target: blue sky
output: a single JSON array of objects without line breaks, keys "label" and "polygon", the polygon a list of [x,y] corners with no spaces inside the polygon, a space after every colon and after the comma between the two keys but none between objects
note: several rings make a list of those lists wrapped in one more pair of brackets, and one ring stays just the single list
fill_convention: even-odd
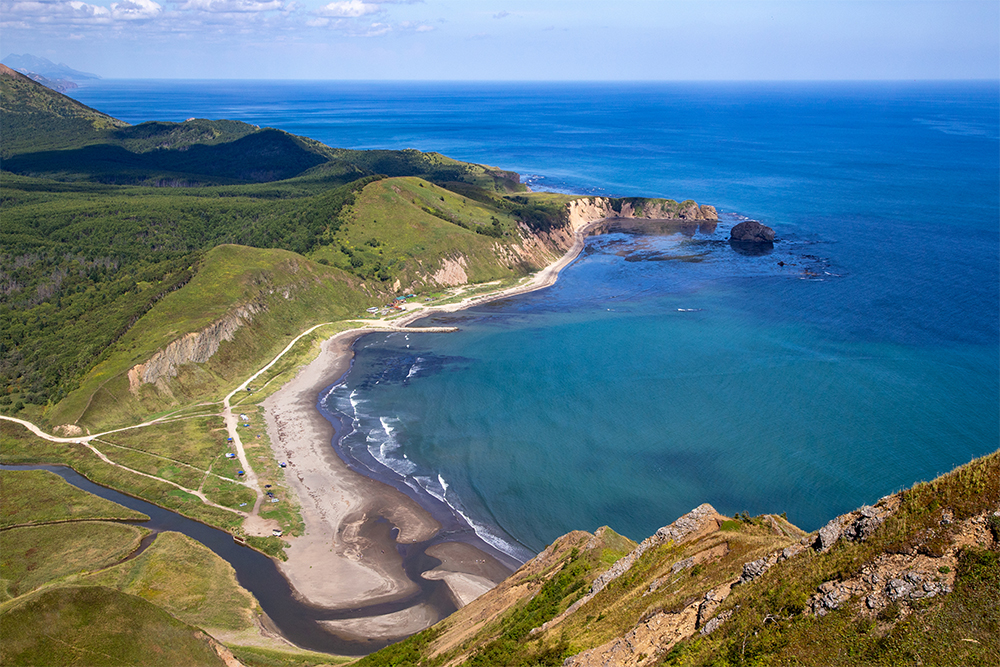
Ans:
[{"label": "blue sky", "polygon": [[996,0],[783,0],[201,0],[0,0],[1,53],[31,53],[109,78],[431,79],[435,80],[723,80],[936,79],[1000,78],[1000,2]]}]

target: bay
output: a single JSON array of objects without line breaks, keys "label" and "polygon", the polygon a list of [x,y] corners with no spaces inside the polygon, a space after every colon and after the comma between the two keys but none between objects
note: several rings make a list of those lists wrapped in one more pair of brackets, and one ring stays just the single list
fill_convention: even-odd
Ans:
[{"label": "bay", "polygon": [[[704,501],[724,512],[781,512],[807,530],[840,513],[994,450],[1000,440],[998,230],[1000,226],[1000,100],[997,83],[554,84],[108,81],[74,92],[79,100],[128,121],[222,117],[273,126],[347,148],[418,148],[520,172],[536,187],[583,194],[663,196],[717,205],[724,217],[716,230],[654,237],[616,234],[591,239],[586,253],[549,289],[455,315],[462,333],[444,336],[368,336],[359,343],[355,368],[325,401],[354,420],[356,432],[343,442],[361,460],[399,470],[398,484],[430,502],[442,496],[499,547],[522,558],[565,532],[607,524],[638,540]],[[726,244],[727,230],[745,216],[775,227],[780,241],[769,256],[742,256]]]}]

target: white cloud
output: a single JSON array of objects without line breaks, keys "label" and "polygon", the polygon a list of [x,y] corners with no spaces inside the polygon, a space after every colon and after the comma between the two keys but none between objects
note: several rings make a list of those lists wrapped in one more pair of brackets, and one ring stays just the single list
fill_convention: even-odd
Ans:
[{"label": "white cloud", "polygon": [[162,14],[163,7],[152,0],[126,0],[112,3],[107,7],[88,3],[77,0],[1,0],[0,5],[0,14],[4,16],[3,25],[8,26],[13,24],[34,25],[65,25],[69,24],[86,25],[100,25],[131,21],[143,21],[156,18]]},{"label": "white cloud", "polygon": [[342,0],[340,1],[332,2],[317,10],[316,14],[321,16],[341,18],[357,18],[365,15],[378,13],[384,11],[377,3],[365,2],[362,0]]},{"label": "white cloud", "polygon": [[364,34],[364,36],[371,37],[384,35],[392,30],[392,28],[389,24],[381,23],[372,23],[368,30]]},{"label": "white cloud", "polygon": [[271,11],[280,11],[288,9],[281,0],[187,0],[178,6],[178,10],[191,10],[218,13],[253,13]]},{"label": "white cloud", "polygon": [[151,0],[125,0],[125,2],[117,3],[111,3],[110,8],[112,18],[125,21],[144,20],[155,18],[161,14],[163,10],[162,6]]},{"label": "white cloud", "polygon": [[409,21],[405,21],[398,24],[398,28],[404,31],[415,32],[429,32],[435,30],[433,26],[426,24]]}]

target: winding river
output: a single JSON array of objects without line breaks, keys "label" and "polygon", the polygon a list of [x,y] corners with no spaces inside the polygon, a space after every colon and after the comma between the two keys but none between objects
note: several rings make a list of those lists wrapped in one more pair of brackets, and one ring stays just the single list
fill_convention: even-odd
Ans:
[{"label": "winding river", "polygon": [[[255,596],[274,628],[295,645],[306,649],[343,655],[366,655],[393,642],[389,640],[363,640],[340,637],[326,630],[320,622],[374,616],[391,613],[422,603],[431,605],[444,616],[456,610],[442,582],[422,580],[420,573],[439,565],[439,561],[423,553],[423,545],[409,545],[400,548],[405,572],[420,588],[420,592],[406,599],[347,609],[325,609],[309,605],[300,601],[271,558],[246,546],[235,542],[231,534],[185,517],[147,502],[96,484],[70,468],[51,465],[0,465],[1,470],[47,470],[55,473],[75,487],[150,516],[150,521],[135,523],[155,532],[172,531],[184,534],[204,545],[229,563],[235,570],[239,583]],[[144,540],[144,547],[152,541]]]}]

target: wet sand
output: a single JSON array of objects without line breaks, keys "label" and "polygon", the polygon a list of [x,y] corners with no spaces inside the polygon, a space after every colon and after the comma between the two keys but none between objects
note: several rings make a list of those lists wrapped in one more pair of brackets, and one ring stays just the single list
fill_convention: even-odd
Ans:
[{"label": "wet sand", "polygon": [[[372,330],[358,329],[340,333],[322,344],[320,354],[281,389],[264,401],[265,419],[276,456],[288,462],[284,477],[301,504],[305,535],[286,538],[288,560],[278,566],[303,601],[327,609],[348,609],[395,602],[403,609],[383,610],[351,620],[324,622],[333,633],[348,637],[394,638],[407,636],[429,625],[493,587],[510,573],[510,569],[474,546],[463,542],[440,542],[426,549],[430,569],[408,574],[401,551],[434,538],[442,525],[414,500],[387,484],[354,472],[338,456],[332,445],[334,427],[317,409],[318,395],[350,369],[353,341]],[[458,303],[417,309],[391,324],[395,328],[436,312],[456,310],[552,285],[559,274],[582,250],[585,236],[594,225],[588,225],[576,231],[573,245],[567,253],[524,283],[508,290],[469,298]],[[434,581],[444,581],[450,601],[429,601],[426,587]]]}]

